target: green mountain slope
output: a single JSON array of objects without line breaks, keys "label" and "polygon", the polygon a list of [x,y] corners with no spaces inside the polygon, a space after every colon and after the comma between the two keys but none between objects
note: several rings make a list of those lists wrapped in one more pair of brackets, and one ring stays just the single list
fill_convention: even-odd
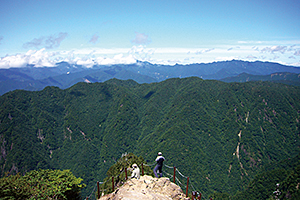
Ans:
[{"label": "green mountain slope", "polygon": [[300,175],[300,153],[296,157],[283,160],[278,162],[271,163],[262,168],[260,173],[258,173],[243,192],[239,192],[230,199],[272,199],[276,199],[274,191],[278,188],[280,192],[278,194],[278,198],[283,199],[299,199],[300,195],[299,185]]},{"label": "green mountain slope", "polygon": [[133,81],[122,81],[114,79],[101,83],[79,83],[65,90],[54,87],[46,87],[43,91],[29,92],[20,90],[7,93],[0,97],[0,138],[1,150],[0,159],[1,175],[8,171],[12,173],[17,172],[23,172],[38,168],[71,169],[75,176],[83,178],[87,188],[82,194],[86,194],[92,190],[96,182],[105,179],[107,170],[126,152],[131,152],[138,156],[142,156],[149,164],[153,162],[158,151],[162,151],[166,159],[166,165],[175,166],[191,178],[191,183],[206,196],[215,192],[225,192],[233,194],[244,189],[264,165],[296,156],[299,152],[300,140],[299,136],[300,88],[286,85],[267,82],[225,83],[218,81],[206,81],[199,78],[188,78],[182,79],[176,78],[157,83],[145,84],[139,84]]},{"label": "green mountain slope", "polygon": [[280,72],[278,73],[273,73],[269,75],[255,75],[244,73],[238,75],[238,76],[223,78],[225,79],[220,79],[221,81],[228,82],[239,82],[258,81],[268,81],[272,82],[288,84],[289,85],[300,86],[300,74],[285,72]]}]

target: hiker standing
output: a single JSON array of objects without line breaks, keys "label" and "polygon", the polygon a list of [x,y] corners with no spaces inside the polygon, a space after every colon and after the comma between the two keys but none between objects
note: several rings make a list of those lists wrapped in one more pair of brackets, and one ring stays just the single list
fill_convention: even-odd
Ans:
[{"label": "hiker standing", "polygon": [[[160,152],[158,152],[158,155],[155,161],[157,162],[157,164],[154,169],[154,173],[157,178],[162,177],[162,169],[163,163],[165,159],[162,155],[162,153]],[[158,177],[157,170],[159,174],[159,175]]]}]

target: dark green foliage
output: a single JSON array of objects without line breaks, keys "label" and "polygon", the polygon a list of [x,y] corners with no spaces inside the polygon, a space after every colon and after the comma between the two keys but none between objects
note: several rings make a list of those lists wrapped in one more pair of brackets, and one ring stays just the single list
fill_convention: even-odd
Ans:
[{"label": "dark green foliage", "polygon": [[275,199],[274,192],[277,189],[276,184],[279,184],[278,190],[281,192],[280,199],[298,199],[299,195],[299,186],[300,178],[299,174],[300,166],[300,153],[297,156],[291,159],[287,159],[279,162],[272,163],[264,167],[259,174],[257,174],[247,187],[245,191],[240,192],[230,199],[262,199],[267,199],[271,198]]},{"label": "dark green foliage", "polygon": [[227,193],[216,193],[218,192],[215,193],[212,195],[211,196],[212,199],[215,200],[230,200],[230,195]]},{"label": "dark green foliage", "polygon": [[35,170],[28,172],[22,177],[19,173],[15,175],[6,176],[0,179],[0,198],[3,199],[53,199],[65,199],[72,200],[81,199],[80,193],[81,189],[86,186],[84,184],[80,184],[82,180],[81,178],[77,178],[68,170],[61,171],[59,170],[40,170],[36,171]]},{"label": "dark green foliage", "polygon": [[300,86],[300,78],[299,74],[295,73],[283,72],[279,72],[281,73],[274,73],[266,75],[255,75],[244,73],[242,73],[237,76],[224,78],[225,79],[221,79],[221,81],[228,82],[239,82],[258,81],[267,81],[279,83],[282,83],[290,85]]},{"label": "dark green foliage", "polygon": [[284,181],[280,184],[281,186],[279,187],[280,191],[282,191],[281,195],[281,199],[300,199],[300,165],[299,165],[293,169]]},{"label": "dark green foliage", "polygon": [[300,116],[300,87],[265,82],[225,83],[218,81],[206,81],[195,77],[182,79],[169,79],[160,83],[144,84],[138,84],[132,80],[124,81],[113,79],[103,83],[79,83],[65,90],[54,87],[48,87],[38,92],[16,91],[10,92],[0,97],[0,143],[1,147],[0,162],[1,177],[7,172],[12,174],[37,169],[70,169],[75,175],[82,178],[87,187],[83,192],[83,196],[90,194],[96,182],[104,180],[108,169],[115,164],[122,154],[126,152],[131,152],[138,156],[142,156],[149,163],[153,163],[158,151],[162,151],[166,159],[165,164],[176,167],[184,174],[190,177],[193,184],[206,197],[213,194],[228,194],[233,195],[238,191],[246,190],[250,182],[267,165],[288,158],[292,158],[299,153],[300,139],[299,124]]}]

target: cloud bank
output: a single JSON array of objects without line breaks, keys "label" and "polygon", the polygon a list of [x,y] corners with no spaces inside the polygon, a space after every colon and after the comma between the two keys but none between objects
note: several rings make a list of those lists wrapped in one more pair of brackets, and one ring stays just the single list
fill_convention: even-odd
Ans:
[{"label": "cloud bank", "polygon": [[[137,59],[133,55],[129,54],[121,54],[123,53],[115,54],[111,54],[111,57],[101,56],[97,56],[98,52],[95,50],[89,52],[85,51],[66,51],[48,52],[45,48],[38,50],[30,50],[23,54],[18,54],[4,57],[0,59],[0,68],[16,68],[25,67],[28,65],[34,65],[34,67],[52,67],[56,66],[56,63],[61,62],[67,62],[73,64],[82,65],[89,68],[95,65],[102,65],[125,64],[129,64],[136,63]],[[124,50],[125,53],[129,49]],[[101,53],[104,50],[100,50]]]},{"label": "cloud bank", "polygon": [[24,44],[23,43],[23,48],[27,48],[25,49],[32,48],[39,49],[43,48],[47,49],[51,49],[59,47],[61,42],[68,36],[68,33],[64,32],[61,32],[57,35],[43,36],[39,38],[35,38],[31,41]]},{"label": "cloud bank", "polygon": [[238,60],[253,61],[257,60],[262,61],[276,62],[287,65],[298,66],[300,67],[300,45],[285,45],[261,46],[243,45],[233,48],[232,45],[227,45],[219,47],[215,46],[212,48],[148,48],[144,45],[135,45],[130,48],[115,48],[108,49],[100,48],[76,49],[69,51],[51,51],[45,48],[38,50],[30,50],[25,53],[12,55],[7,55],[4,57],[0,58],[0,68],[23,67],[28,64],[37,67],[51,67],[56,65],[56,63],[64,61],[73,64],[82,65],[88,67],[96,65],[130,64],[136,63],[138,60],[158,64],[173,65],[177,63],[181,64],[202,63],[231,60]]},{"label": "cloud bank", "polygon": [[37,51],[35,50],[29,50],[27,53],[23,54],[18,54],[11,56],[7,56],[1,59],[0,62],[0,68],[4,68],[23,67],[27,65],[27,64],[32,65],[34,65],[36,67],[44,67],[42,66],[48,67],[52,67],[56,64],[50,58],[56,55],[56,53],[52,52],[45,52],[45,48],[42,49]]}]

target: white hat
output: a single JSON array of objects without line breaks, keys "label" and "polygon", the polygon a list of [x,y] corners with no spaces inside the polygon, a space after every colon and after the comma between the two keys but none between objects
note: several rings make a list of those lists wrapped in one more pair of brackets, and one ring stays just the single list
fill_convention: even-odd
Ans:
[{"label": "white hat", "polygon": [[137,164],[134,163],[132,166],[133,168],[138,167]]},{"label": "white hat", "polygon": [[162,152],[158,152],[158,155],[162,155]]}]

